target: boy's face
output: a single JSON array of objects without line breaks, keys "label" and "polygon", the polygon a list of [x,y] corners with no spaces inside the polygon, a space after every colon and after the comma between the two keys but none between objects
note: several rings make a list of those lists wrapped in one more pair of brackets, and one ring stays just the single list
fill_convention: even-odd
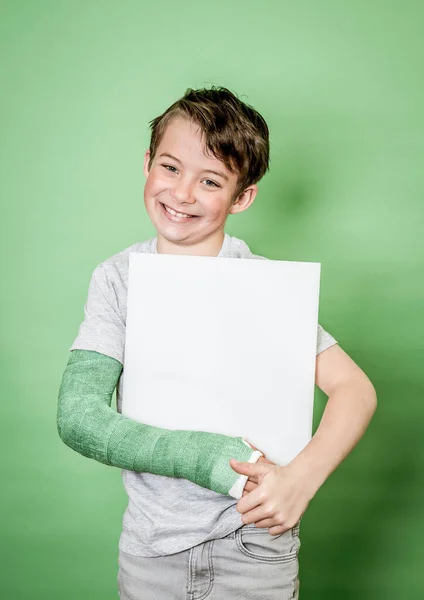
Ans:
[{"label": "boy's face", "polygon": [[[224,236],[224,226],[228,215],[244,211],[252,204],[257,192],[257,185],[251,185],[232,204],[237,184],[237,173],[229,172],[223,162],[211,155],[206,156],[204,147],[198,126],[187,119],[175,118],[169,122],[158,148],[149,172],[148,167],[150,153],[148,149],[145,154],[144,173],[147,179],[144,190],[144,200],[147,212],[157,232],[158,240],[157,251],[161,253],[179,253],[217,256],[222,245]],[[179,214],[170,214],[164,206]]]}]

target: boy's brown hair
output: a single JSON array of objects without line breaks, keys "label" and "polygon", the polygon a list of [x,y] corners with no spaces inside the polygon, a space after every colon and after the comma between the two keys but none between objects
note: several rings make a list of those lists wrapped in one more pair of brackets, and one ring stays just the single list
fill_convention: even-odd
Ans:
[{"label": "boy's brown hair", "polygon": [[238,173],[238,182],[233,201],[250,185],[257,183],[265,174],[269,167],[269,129],[263,117],[251,106],[243,102],[227,88],[213,86],[209,89],[204,88],[195,90],[188,88],[183,96],[173,104],[162,114],[149,122],[151,130],[149,170],[167,126],[171,119],[178,117],[187,118],[199,126],[208,151],[224,163],[229,171]]}]

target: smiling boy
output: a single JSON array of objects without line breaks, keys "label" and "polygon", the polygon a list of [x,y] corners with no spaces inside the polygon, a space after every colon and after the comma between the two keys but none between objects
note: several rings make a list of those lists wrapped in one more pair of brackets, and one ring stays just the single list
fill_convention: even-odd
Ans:
[{"label": "smiling boy", "polygon": [[[123,518],[123,528],[119,543],[118,585],[121,598],[230,600],[249,590],[249,598],[298,598],[299,520],[318,489],[361,438],[376,408],[376,392],[366,375],[319,324],[317,334],[316,385],[329,396],[320,425],[308,446],[287,466],[274,465],[243,439],[200,432],[172,432],[137,423],[121,415],[122,403],[124,351],[129,252],[133,251],[267,260],[251,253],[246,243],[224,232],[227,215],[246,211],[257,196],[257,184],[269,167],[269,141],[267,124],[259,114],[224,87],[190,91],[153,121],[150,145],[144,156],[144,205],[157,233],[155,238],[130,246],[97,266],[91,278],[84,319],[80,327],[62,381],[58,403],[58,430],[64,442],[75,450],[102,463],[121,467],[129,502]],[[110,406],[115,386],[117,390],[117,413]]]},{"label": "smiling boy", "polygon": [[[252,204],[257,193],[257,185],[251,184],[238,194],[238,173],[231,173],[220,160],[213,156],[205,156],[201,136],[201,131],[195,123],[184,118],[174,118],[169,123],[157,151],[157,155],[153,158],[149,149],[145,152],[144,173],[147,179],[144,191],[145,207],[157,232],[157,249],[158,253],[217,256],[222,246],[224,238],[224,228],[228,215],[244,211]],[[175,211],[191,216],[174,217]]]}]

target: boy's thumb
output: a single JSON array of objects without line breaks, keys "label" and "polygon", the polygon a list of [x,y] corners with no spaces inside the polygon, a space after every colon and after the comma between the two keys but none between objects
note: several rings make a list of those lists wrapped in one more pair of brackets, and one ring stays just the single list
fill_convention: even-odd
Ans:
[{"label": "boy's thumb", "polygon": [[242,462],[237,461],[237,460],[232,458],[230,461],[231,464],[232,462],[232,466],[239,470],[246,471],[252,471],[256,468],[255,467],[259,466],[258,463]]},{"label": "boy's thumb", "polygon": [[240,468],[242,468],[246,465],[250,464],[251,463],[241,462],[233,458],[231,458],[230,461],[231,464]]}]

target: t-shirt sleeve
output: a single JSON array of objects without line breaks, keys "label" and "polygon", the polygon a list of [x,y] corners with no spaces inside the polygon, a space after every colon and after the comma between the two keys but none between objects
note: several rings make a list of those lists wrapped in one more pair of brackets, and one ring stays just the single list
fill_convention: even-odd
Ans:
[{"label": "t-shirt sleeve", "polygon": [[316,354],[319,354],[330,347],[338,343],[334,337],[331,334],[324,330],[322,326],[318,323]]},{"label": "t-shirt sleeve", "polygon": [[104,266],[98,265],[93,272],[89,285],[87,300],[84,307],[84,313],[85,317],[79,328],[77,337],[70,348],[70,352],[75,349],[90,350],[112,357],[124,364],[125,328],[125,324],[120,313],[115,292],[111,284]]}]

